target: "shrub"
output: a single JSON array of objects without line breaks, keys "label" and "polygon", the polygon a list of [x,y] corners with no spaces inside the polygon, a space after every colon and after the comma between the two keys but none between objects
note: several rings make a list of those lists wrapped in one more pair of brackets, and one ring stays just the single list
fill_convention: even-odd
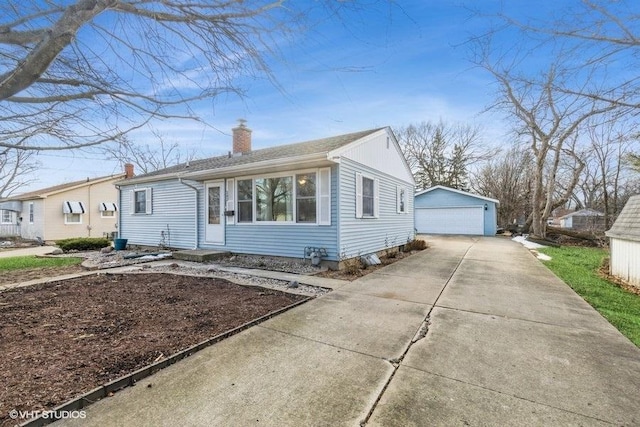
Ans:
[{"label": "shrub", "polygon": [[360,259],[359,255],[358,257],[353,258],[349,259],[343,261],[343,269],[346,274],[355,275],[359,275],[361,270],[365,267]]},{"label": "shrub", "polygon": [[72,238],[70,239],[65,239],[56,241],[56,245],[61,249],[66,252],[73,250],[81,251],[92,250],[97,250],[110,245],[110,241],[105,238]]},{"label": "shrub", "polygon": [[404,251],[409,252],[415,250],[423,250],[427,248],[427,243],[423,240],[417,239],[415,239],[411,241],[404,245]]}]

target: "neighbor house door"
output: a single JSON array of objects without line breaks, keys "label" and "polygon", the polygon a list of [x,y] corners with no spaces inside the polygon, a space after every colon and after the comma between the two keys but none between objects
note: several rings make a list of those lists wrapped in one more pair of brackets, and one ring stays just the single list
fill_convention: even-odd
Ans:
[{"label": "neighbor house door", "polygon": [[225,228],[224,207],[225,202],[224,181],[218,181],[212,182],[206,184],[206,214],[205,239],[207,243],[224,245],[225,241]]}]

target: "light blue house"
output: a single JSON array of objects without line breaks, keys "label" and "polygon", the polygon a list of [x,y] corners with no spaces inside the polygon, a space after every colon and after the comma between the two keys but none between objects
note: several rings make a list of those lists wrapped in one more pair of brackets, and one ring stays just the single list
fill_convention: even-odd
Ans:
[{"label": "light blue house", "polygon": [[492,236],[496,234],[497,228],[497,206],[500,202],[494,199],[439,185],[416,193],[414,198],[415,210],[415,226],[418,233],[431,234],[478,235]]},{"label": "light blue house", "polygon": [[300,258],[307,256],[311,248],[323,255],[323,260],[334,262],[403,245],[414,236],[413,194],[414,190],[413,177],[392,131],[387,127],[294,144],[251,151],[251,131],[242,122],[233,131],[233,151],[226,155],[187,163],[121,181],[118,185],[120,198],[119,233],[130,245],[157,246],[161,243],[173,248],[196,249],[218,249],[235,253],[258,254]]}]

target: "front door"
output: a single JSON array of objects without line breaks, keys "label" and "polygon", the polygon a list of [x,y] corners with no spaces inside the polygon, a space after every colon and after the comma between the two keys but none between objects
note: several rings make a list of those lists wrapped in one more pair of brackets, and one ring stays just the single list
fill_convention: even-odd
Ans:
[{"label": "front door", "polygon": [[211,182],[206,185],[206,223],[205,238],[208,243],[224,245],[225,241],[225,219],[223,215],[225,202],[224,199],[224,184],[221,180],[220,182]]}]

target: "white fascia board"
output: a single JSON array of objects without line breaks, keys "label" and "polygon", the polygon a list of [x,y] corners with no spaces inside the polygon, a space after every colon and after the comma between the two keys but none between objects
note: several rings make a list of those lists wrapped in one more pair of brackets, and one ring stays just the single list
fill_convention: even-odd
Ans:
[{"label": "white fascia board", "polygon": [[414,198],[420,195],[439,189],[452,192],[463,195],[484,200],[492,202],[497,204],[501,203],[498,200],[483,196],[448,187],[440,185],[436,185],[438,186],[431,187],[427,189],[420,191],[414,194]]}]

